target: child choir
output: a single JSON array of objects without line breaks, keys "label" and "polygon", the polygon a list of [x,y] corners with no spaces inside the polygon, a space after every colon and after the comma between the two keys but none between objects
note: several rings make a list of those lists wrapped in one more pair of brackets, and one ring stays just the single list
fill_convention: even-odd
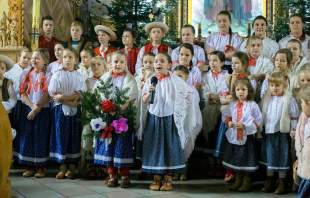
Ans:
[{"label": "child choir", "polygon": [[[49,32],[54,20],[50,17],[43,18],[43,31],[46,33],[39,38],[45,42],[40,47],[49,47],[53,44],[52,49],[39,48],[31,53],[25,48],[20,52],[18,62],[9,71],[4,64],[0,64],[1,100],[10,117],[11,125],[18,132],[14,142],[14,160],[25,167],[24,177],[34,176],[40,178],[45,176],[46,163],[50,160],[60,164],[56,179],[75,178],[79,171],[85,176],[93,176],[104,170],[108,172],[107,187],[116,187],[121,177],[120,187],[126,188],[130,186],[130,170],[136,157],[140,158],[142,172],[153,175],[154,180],[149,187],[152,190],[169,191],[173,189],[172,180],[174,174],[186,171],[187,161],[194,149],[196,138],[205,138],[207,143],[213,145],[212,151],[226,169],[225,181],[230,182],[229,189],[233,191],[247,192],[251,190],[251,181],[253,173],[258,170],[260,161],[266,168],[266,179],[262,191],[283,194],[288,187],[292,163],[298,158],[298,174],[301,178],[299,193],[300,197],[310,197],[310,169],[308,151],[310,144],[307,139],[310,133],[309,119],[310,115],[310,89],[309,41],[305,44],[309,37],[303,32],[293,32],[278,43],[266,36],[267,20],[261,16],[256,17],[253,23],[254,34],[245,40],[231,30],[231,17],[228,11],[220,11],[216,18],[219,30],[206,38],[204,49],[194,43],[195,28],[190,25],[184,25],[181,30],[182,44],[173,50],[162,41],[169,29],[165,23],[151,22],[144,27],[151,40],[140,49],[135,46],[135,32],[130,29],[124,30],[122,37],[123,48],[118,50],[109,43],[117,39],[116,34],[108,27],[101,25],[94,26],[100,46],[92,50],[89,42],[82,36],[83,30],[81,23],[76,21],[71,24],[71,39],[63,44],[57,41]],[[110,143],[95,137],[89,124],[82,126],[81,115],[82,92],[96,90],[99,80],[106,81],[112,79],[113,88],[121,90],[128,89],[128,98],[139,110],[137,129],[121,136],[115,135]],[[304,21],[298,14],[290,18],[290,24]],[[132,149],[140,141],[141,153]],[[157,83],[152,82],[155,76]],[[125,103],[121,108],[127,108]]]}]

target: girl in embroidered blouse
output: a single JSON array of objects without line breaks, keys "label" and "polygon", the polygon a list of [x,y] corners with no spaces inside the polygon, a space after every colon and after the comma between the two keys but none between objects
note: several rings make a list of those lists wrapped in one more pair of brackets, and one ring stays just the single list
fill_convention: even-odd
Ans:
[{"label": "girl in embroidered blouse", "polygon": [[57,71],[61,69],[62,69],[62,56],[64,48],[62,44],[60,43],[56,43],[54,47],[54,51],[56,59],[56,60],[48,65],[47,72],[48,78],[50,79],[53,74]]},{"label": "girl in embroidered blouse", "polygon": [[219,32],[211,34],[210,36],[206,38],[205,45],[205,49],[207,53],[208,54],[214,50],[218,50],[224,52],[226,60],[225,63],[224,69],[228,70],[230,74],[232,72],[231,67],[231,59],[233,54],[239,49],[241,44],[242,44],[242,39],[237,33],[233,33],[231,27],[230,28],[231,24],[232,21],[230,13],[225,10],[218,13],[216,19],[219,30]]},{"label": "girl in embroidered blouse", "polygon": [[[155,68],[155,75],[159,82],[155,87],[153,77],[148,79],[143,88],[142,93],[142,107],[146,108],[146,114],[142,113],[140,116],[140,126],[137,138],[141,140],[143,131],[143,144],[142,167],[142,171],[150,174],[154,174],[154,182],[148,187],[152,190],[170,191],[173,189],[172,182],[172,174],[183,172],[185,167],[185,162],[193,149],[196,135],[199,133],[202,124],[201,115],[199,108],[199,103],[194,98],[194,94],[190,87],[180,78],[170,73],[169,70],[171,66],[171,60],[168,54],[159,52],[155,57],[154,70]],[[154,99],[153,103],[149,104],[152,94],[154,94]]]},{"label": "girl in embroidered blouse", "polygon": [[247,41],[247,49],[249,57],[249,61],[248,70],[250,74],[249,78],[255,80],[258,82],[264,81],[265,75],[272,72],[274,68],[274,66],[271,60],[267,57],[262,54],[262,49],[263,45],[262,41],[260,37],[253,35],[255,36],[250,36]]},{"label": "girl in embroidered blouse", "polygon": [[89,78],[91,78],[93,75],[91,67],[91,60],[93,56],[93,54],[92,50],[84,49],[83,49],[80,54],[80,57],[81,61],[78,67],[80,68],[77,71],[81,73],[85,81]]},{"label": "girl in embroidered blouse", "polygon": [[[290,133],[295,133],[297,122],[299,116],[299,112],[297,103],[290,93],[288,93],[288,81],[286,75],[280,72],[273,72],[268,78],[269,88],[262,101],[262,109],[264,125],[264,132],[265,146],[263,150],[265,157],[264,161],[267,167],[267,178],[264,185],[263,192],[273,192],[276,194],[285,194],[285,184],[284,180],[291,164],[290,161]],[[274,173],[278,173],[278,185],[275,189]]]},{"label": "girl in embroidered blouse", "polygon": [[[270,59],[274,57],[275,53],[279,50],[279,46],[277,42],[271,39],[267,36],[267,30],[268,24],[267,19],[263,16],[256,16],[252,23],[252,26],[254,33],[252,34],[262,39],[262,50],[261,54],[265,56]],[[240,51],[247,52],[247,40],[244,40],[240,48]]]},{"label": "girl in embroidered blouse", "polygon": [[242,192],[246,192],[251,190],[251,182],[250,173],[256,171],[258,168],[258,159],[256,148],[255,134],[258,130],[258,128],[262,123],[262,115],[258,105],[254,101],[254,91],[250,81],[246,78],[236,80],[233,86],[233,93],[232,93],[234,101],[230,103],[228,107],[222,112],[222,118],[228,127],[226,134],[227,143],[224,149],[223,165],[228,168],[231,168],[236,174],[234,183],[229,188],[230,190]]},{"label": "girl in embroidered blouse", "polygon": [[[192,60],[192,64],[196,66],[202,70],[207,70],[205,63],[206,61],[204,49],[202,48],[198,45],[194,45],[195,33],[195,27],[189,24],[184,24],[181,30],[181,36],[182,44],[187,43],[193,46],[194,53],[193,54]],[[172,65],[175,66],[179,64],[179,58],[180,46],[179,46],[173,50],[171,56],[172,61]]]},{"label": "girl in embroidered blouse", "polygon": [[141,69],[142,65],[142,61],[144,53],[148,53],[151,52],[155,54],[156,55],[161,52],[162,53],[166,53],[171,54],[171,48],[167,45],[162,43],[162,40],[165,36],[169,29],[167,25],[161,22],[151,22],[146,25],[144,29],[147,34],[149,34],[150,40],[150,42],[141,48],[138,55],[137,60],[136,66],[135,67],[135,71],[137,72]]},{"label": "girl in embroidered blouse", "polygon": [[297,173],[301,180],[299,184],[298,197],[305,198],[310,196],[310,167],[309,169],[310,144],[309,140],[310,130],[310,86],[306,86],[301,89],[298,95],[301,102],[301,108],[302,112],[299,118],[296,130],[295,142],[295,146],[296,154],[298,160]]},{"label": "girl in embroidered blouse", "polygon": [[80,159],[81,137],[82,130],[81,115],[79,107],[80,101],[80,92],[85,91],[86,89],[86,85],[82,75],[76,70],[76,65],[78,60],[74,51],[66,48],[63,52],[63,68],[54,74],[51,79],[48,89],[50,95],[54,102],[52,110],[53,122],[52,122],[50,142],[50,159],[60,164],[59,171],[56,176],[57,179],[62,179],[66,178],[73,179],[76,173],[76,166]]},{"label": "girl in embroidered blouse", "polygon": [[[284,73],[285,75],[289,75],[289,70],[291,66],[293,57],[292,52],[288,49],[279,49],[275,55],[274,60],[274,71],[276,71]],[[268,76],[266,76],[266,78],[263,82],[261,88],[260,97],[263,98],[263,97],[266,93],[269,85],[268,84],[268,79],[267,81]],[[289,82],[289,87],[291,86]],[[290,82],[290,77],[289,80]]]},{"label": "girl in embroidered blouse", "polygon": [[135,43],[136,33],[131,29],[126,29],[123,31],[122,38],[122,42],[124,46],[120,51],[125,53],[127,58],[127,63],[128,71],[133,75],[135,75],[136,71],[135,70],[135,66],[137,61],[137,57],[139,52],[139,48],[136,47]]},{"label": "girl in embroidered blouse", "polygon": [[[133,131],[128,131],[122,135],[114,133],[110,135],[113,137],[108,137],[101,139],[98,138],[96,144],[94,159],[95,164],[107,166],[107,170],[109,175],[107,182],[107,187],[114,187],[118,186],[118,171],[120,172],[121,180],[120,186],[123,188],[127,188],[130,187],[130,168],[134,162],[133,155],[132,135]],[[138,92],[136,81],[127,68],[127,62],[126,55],[121,52],[117,51],[112,53],[111,62],[112,70],[106,73],[100,78],[102,81],[106,81],[110,78],[112,78],[112,82],[114,89],[116,87],[122,91],[128,89],[127,95],[128,101],[120,107],[123,110],[127,110],[129,103],[133,103],[133,105],[137,106]],[[99,85],[95,85],[95,89]]]},{"label": "girl in embroidered blouse", "polygon": [[46,74],[46,68],[49,61],[49,53],[47,49],[39,48],[33,52],[31,60],[32,67],[23,78],[19,91],[22,102],[22,110],[20,113],[21,118],[17,127],[16,126],[17,134],[15,141],[15,147],[14,156],[17,162],[27,166],[26,170],[23,172],[23,176],[26,177],[34,176],[40,178],[45,176],[45,172],[44,168],[49,158],[49,148],[50,126],[50,115],[48,91],[48,82]]},{"label": "girl in embroidered blouse", "polygon": [[117,38],[117,36],[113,30],[112,32],[112,29],[106,26],[100,25],[96,25],[94,29],[97,35],[97,36],[100,46],[94,49],[94,52],[96,56],[101,56],[105,58],[106,59],[108,54],[110,54],[115,51],[117,49],[109,45],[111,41],[115,41]]},{"label": "girl in embroidered blouse", "polygon": [[190,86],[197,87],[195,88],[200,89],[202,84],[202,79],[200,69],[196,66],[198,65],[193,65],[192,59],[194,55],[194,50],[193,45],[187,43],[183,43],[179,48],[179,55],[178,60],[179,64],[186,66],[189,69],[190,73],[187,82]]},{"label": "girl in embroidered blouse", "polygon": [[142,68],[139,73],[138,71],[136,74],[136,80],[138,88],[139,91],[141,92],[145,83],[148,79],[148,78],[154,74],[154,68],[153,64],[154,64],[155,55],[151,52],[144,54],[143,59],[143,63]]}]

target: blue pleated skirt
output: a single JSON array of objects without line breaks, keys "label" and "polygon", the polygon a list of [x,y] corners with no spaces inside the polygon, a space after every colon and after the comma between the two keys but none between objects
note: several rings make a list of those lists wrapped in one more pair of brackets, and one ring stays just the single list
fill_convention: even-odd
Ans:
[{"label": "blue pleated skirt", "polygon": [[81,136],[82,132],[81,113],[79,109],[77,114],[73,116],[65,116],[62,110],[62,105],[58,105],[53,108],[52,113],[53,115],[51,136],[50,143],[50,160],[60,163],[76,163],[79,161],[81,154],[80,152],[81,148]]},{"label": "blue pleated skirt", "polygon": [[158,117],[149,113],[148,113],[147,117],[146,126],[143,135],[142,165],[142,171],[147,173],[154,174],[165,174],[181,172],[185,171],[185,163],[184,152],[181,146],[180,140],[177,129],[175,125],[173,115],[164,117]]},{"label": "blue pleated skirt", "polygon": [[225,137],[225,144],[223,164],[225,167],[230,168],[237,172],[253,172],[257,170],[259,168],[258,163],[257,151],[256,144],[255,135],[249,135],[248,134],[246,143],[243,145],[237,145],[229,143]]},{"label": "blue pleated skirt", "polygon": [[297,197],[300,198],[309,198],[310,196],[310,180],[304,179],[302,179],[299,185],[299,187]]},{"label": "blue pleated skirt", "polygon": [[50,108],[43,108],[36,116],[33,120],[28,120],[27,117],[28,113],[32,110],[24,104],[20,105],[18,115],[19,113],[20,118],[18,118],[18,123],[16,123],[17,136],[14,141],[14,160],[20,164],[34,166],[40,166],[45,165],[49,158],[49,149],[50,127]]},{"label": "blue pleated skirt", "polygon": [[102,139],[98,138],[95,150],[94,163],[99,165],[112,166],[119,168],[125,167],[129,167],[134,163],[133,154],[132,132],[127,132],[123,134],[113,134],[111,143],[109,145],[106,140],[107,139]]},{"label": "blue pleated skirt", "polygon": [[22,109],[24,106],[21,100],[17,100],[17,103],[16,104],[12,110],[9,116],[11,125],[12,128],[16,129],[18,126],[18,124],[20,120],[24,115],[20,114],[23,112],[23,109]]},{"label": "blue pleated skirt", "polygon": [[290,169],[291,162],[290,161],[290,147],[289,149],[290,141],[290,137],[288,133],[287,133],[275,132],[277,133],[269,134],[265,134],[265,138],[264,147],[266,147],[261,149],[265,152],[262,153],[263,157],[262,157],[264,161],[263,162],[267,167],[267,169],[277,171],[286,171]]}]

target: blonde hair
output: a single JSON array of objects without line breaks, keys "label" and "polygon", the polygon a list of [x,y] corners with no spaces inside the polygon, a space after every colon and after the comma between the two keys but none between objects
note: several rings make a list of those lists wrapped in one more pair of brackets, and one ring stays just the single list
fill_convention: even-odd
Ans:
[{"label": "blonde hair", "polygon": [[286,75],[282,72],[274,72],[268,77],[268,81],[269,85],[270,83],[281,84],[285,86],[283,87],[287,87],[288,85],[288,79],[287,75]]},{"label": "blonde hair", "polygon": [[50,60],[50,55],[48,49],[44,48],[38,48],[33,51],[34,52],[38,52],[41,56],[45,63],[45,65],[49,64]]},{"label": "blonde hair", "polygon": [[92,57],[91,60],[91,65],[92,65],[99,62],[99,63],[103,65],[105,73],[107,71],[108,71],[106,60],[102,57],[100,56],[95,56],[97,57]]},{"label": "blonde hair", "polygon": [[302,87],[299,92],[298,95],[299,99],[301,99],[307,102],[309,102],[310,100],[310,86],[304,86],[306,87]]},{"label": "blonde hair", "polygon": [[262,39],[259,37],[255,35],[250,36],[247,40],[246,45],[248,47],[253,40],[260,40],[262,43]]}]

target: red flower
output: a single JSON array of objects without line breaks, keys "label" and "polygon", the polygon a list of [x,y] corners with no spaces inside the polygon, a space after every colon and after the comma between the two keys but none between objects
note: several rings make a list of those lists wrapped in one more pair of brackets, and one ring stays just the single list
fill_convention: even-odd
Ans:
[{"label": "red flower", "polygon": [[116,110],[116,107],[112,100],[103,100],[101,103],[101,107],[102,111],[107,112],[105,113],[109,113],[112,112]]},{"label": "red flower", "polygon": [[105,127],[102,131],[101,136],[100,134],[100,138],[104,139],[108,138],[112,138],[112,133],[114,132],[114,128],[112,126],[109,126]]}]

